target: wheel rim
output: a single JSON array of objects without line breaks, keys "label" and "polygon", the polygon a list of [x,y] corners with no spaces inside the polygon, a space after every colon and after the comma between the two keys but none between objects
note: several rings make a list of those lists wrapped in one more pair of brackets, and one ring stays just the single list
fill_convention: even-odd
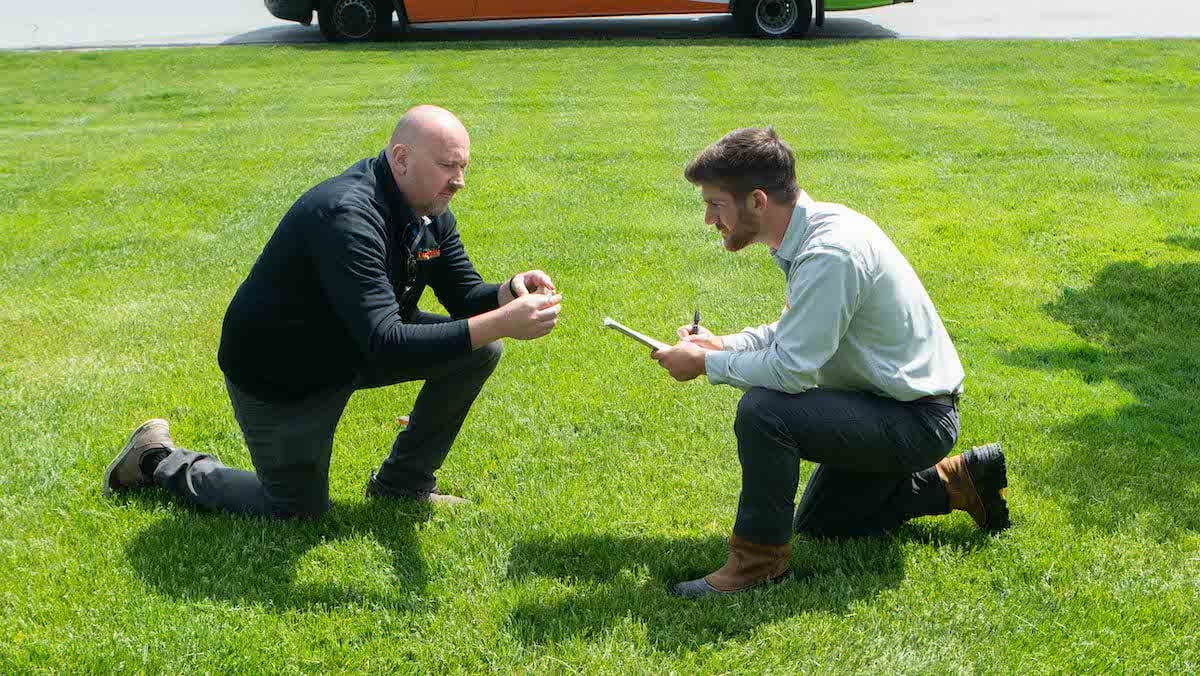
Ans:
[{"label": "wheel rim", "polygon": [[760,0],[757,4],[755,12],[755,20],[759,28],[765,33],[772,35],[781,35],[790,32],[796,24],[799,18],[799,10],[797,4],[794,0]]},{"label": "wheel rim", "polygon": [[335,12],[335,26],[340,34],[351,39],[359,39],[367,37],[373,31],[376,19],[376,12],[371,3],[363,0],[344,0],[336,5]]}]

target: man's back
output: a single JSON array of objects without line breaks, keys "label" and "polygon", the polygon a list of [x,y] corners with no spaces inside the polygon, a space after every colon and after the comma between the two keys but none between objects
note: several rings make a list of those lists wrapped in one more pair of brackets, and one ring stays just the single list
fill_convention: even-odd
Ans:
[{"label": "man's back", "polygon": [[809,227],[798,258],[820,252],[844,256],[861,277],[861,286],[855,299],[849,324],[838,348],[818,372],[817,385],[839,389],[864,390],[906,400],[945,390],[960,391],[964,375],[957,353],[926,290],[908,261],[884,232],[869,218],[841,204],[812,202],[807,207]]},{"label": "man's back", "polygon": [[[265,399],[291,400],[350,381],[356,364],[361,360],[347,330],[323,288],[316,257],[333,253],[314,249],[316,230],[325,226],[327,217],[338,208],[354,207],[366,214],[380,212],[372,196],[377,187],[369,160],[361,160],[340,175],[327,180],[309,190],[288,210],[231,301],[224,318],[218,358],[222,370],[239,386]],[[381,216],[377,216],[378,229],[363,228],[364,237],[377,240],[381,250],[386,246],[386,227]]]}]

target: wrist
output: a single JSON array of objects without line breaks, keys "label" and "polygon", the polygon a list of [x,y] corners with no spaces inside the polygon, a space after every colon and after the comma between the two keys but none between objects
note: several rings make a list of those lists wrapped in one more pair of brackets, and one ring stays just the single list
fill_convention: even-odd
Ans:
[{"label": "wrist", "polygon": [[468,328],[472,349],[476,349],[507,336],[505,331],[502,310],[497,309],[468,319]]}]

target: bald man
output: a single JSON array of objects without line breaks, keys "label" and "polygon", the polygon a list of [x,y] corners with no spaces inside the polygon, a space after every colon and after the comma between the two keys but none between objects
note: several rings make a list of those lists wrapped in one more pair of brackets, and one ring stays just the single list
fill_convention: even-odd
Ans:
[{"label": "bald man", "polygon": [[[454,114],[434,106],[418,106],[400,118],[387,148],[306,192],[287,212],[232,300],[225,315],[218,357],[234,412],[256,471],[230,469],[211,456],[175,447],[164,419],[149,420],[137,429],[105,473],[104,493],[140,486],[160,486],[201,507],[281,517],[314,517],[329,509],[328,474],[335,428],[354,391],[411,381],[424,381],[405,429],[400,431],[381,467],[367,479],[366,495],[455,505],[466,500],[439,492],[435,478],[480,390],[501,359],[501,338],[537,339],[555,327],[561,300],[550,277],[539,269],[520,273],[499,284],[485,284],[467,256],[448,204],[463,186],[470,155],[469,134]],[[419,311],[418,300],[429,286],[450,316]]]}]

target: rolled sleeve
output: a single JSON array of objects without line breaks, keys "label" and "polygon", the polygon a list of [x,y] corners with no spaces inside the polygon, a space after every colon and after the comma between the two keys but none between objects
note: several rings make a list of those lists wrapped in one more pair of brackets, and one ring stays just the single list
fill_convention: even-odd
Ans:
[{"label": "rolled sleeve", "polygon": [[725,337],[725,350],[733,352],[747,351],[764,349],[773,342],[777,329],[777,322],[771,324],[754,327],[746,327],[740,332]]},{"label": "rolled sleeve", "polygon": [[733,356],[736,352],[726,351],[717,351],[713,350],[706,353],[705,358],[705,370],[708,380],[712,384],[725,384],[732,385],[736,387],[743,387],[739,384],[731,381],[729,377],[729,358]]}]

